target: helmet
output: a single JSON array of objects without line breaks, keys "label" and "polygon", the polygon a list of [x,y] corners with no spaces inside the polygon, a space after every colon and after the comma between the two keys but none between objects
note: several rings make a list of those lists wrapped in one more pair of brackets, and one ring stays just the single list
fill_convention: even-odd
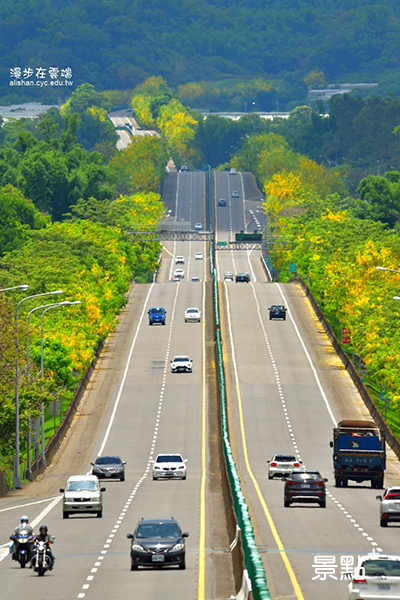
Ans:
[{"label": "helmet", "polygon": [[27,516],[22,516],[21,519],[21,523],[29,523],[29,517]]},{"label": "helmet", "polygon": [[45,525],[41,525],[39,530],[40,534],[47,534],[48,532],[48,527]]}]

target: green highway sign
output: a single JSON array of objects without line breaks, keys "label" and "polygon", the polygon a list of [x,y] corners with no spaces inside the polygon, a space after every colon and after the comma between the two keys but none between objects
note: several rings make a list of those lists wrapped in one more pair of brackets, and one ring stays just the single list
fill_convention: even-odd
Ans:
[{"label": "green highway sign", "polygon": [[222,242],[217,242],[217,245],[220,246],[226,246],[227,244],[227,242],[225,241],[220,241]]},{"label": "green highway sign", "polygon": [[262,240],[262,233],[244,233],[240,232],[242,233],[237,233],[235,234],[235,238],[236,242],[261,242]]}]

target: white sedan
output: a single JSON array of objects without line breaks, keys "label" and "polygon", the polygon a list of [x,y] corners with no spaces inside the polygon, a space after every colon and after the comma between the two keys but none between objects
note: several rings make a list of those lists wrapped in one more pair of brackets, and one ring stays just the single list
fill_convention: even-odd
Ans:
[{"label": "white sedan", "polygon": [[195,260],[203,260],[203,254],[200,252],[196,252],[195,255]]},{"label": "white sedan", "polygon": [[178,264],[184,264],[185,262],[185,260],[183,256],[176,256],[175,263]]},{"label": "white sedan", "polygon": [[184,270],[180,268],[176,269],[175,269],[174,273],[174,277],[177,278],[184,278]]},{"label": "white sedan", "polygon": [[186,481],[186,465],[187,459],[183,459],[180,454],[158,454],[153,463],[153,480],[162,479],[174,479],[179,478]]},{"label": "white sedan", "polygon": [[201,311],[197,308],[187,308],[184,315],[185,321],[186,322],[200,322],[201,320]]},{"label": "white sedan", "polygon": [[180,356],[175,356],[171,362],[171,373],[183,372],[192,373],[192,362],[189,356],[185,355],[178,355]]},{"label": "white sedan", "polygon": [[203,224],[199,222],[197,222],[194,227],[197,230],[201,230],[203,228]]}]

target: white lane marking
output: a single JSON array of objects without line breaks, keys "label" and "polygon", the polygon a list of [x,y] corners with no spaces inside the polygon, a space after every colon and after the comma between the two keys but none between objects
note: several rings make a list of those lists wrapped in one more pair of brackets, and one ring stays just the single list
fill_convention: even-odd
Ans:
[{"label": "white lane marking", "polygon": [[0,513],[5,512],[12,510],[19,509],[26,507],[51,501],[58,497],[59,496],[55,497],[52,497],[41,500],[23,504],[16,505],[8,508],[0,509]]},{"label": "white lane marking", "polygon": [[[175,221],[179,220],[178,219],[178,202],[179,190],[180,178],[180,174],[178,173],[177,181],[177,185],[175,203]],[[173,248],[173,253],[172,255],[173,259],[171,262],[170,274],[169,279],[172,279],[174,268],[175,270],[175,263],[174,263],[176,252],[176,241],[174,241]]]},{"label": "white lane marking", "polygon": [[309,353],[302,338],[298,328],[294,320],[292,315],[286,298],[279,284],[275,283],[284,301],[287,308],[287,312],[289,316],[302,347],[310,365],[312,371],[318,387],[326,406],[328,413],[331,418],[334,427],[337,427],[337,422],[334,416],[328,400],[321,383]]},{"label": "white lane marking", "polygon": [[100,448],[98,452],[99,457],[102,454],[110,433],[115,417],[122,393],[123,388],[125,383],[133,352],[136,342],[141,324],[143,320],[145,312],[147,311],[147,306],[149,298],[155,283],[153,282],[150,287],[145,301],[141,315],[139,320],[134,338],[132,342],[129,354],[124,371],[123,377],[120,385],[117,397],[115,401],[113,409],[107,429]]},{"label": "white lane marking", "polygon": [[[135,496],[140,486],[146,478],[150,470],[150,467],[153,463],[153,450],[151,450],[148,459],[146,468],[143,474],[137,482],[129,495],[128,499],[125,503],[123,508],[115,523],[112,527],[112,532],[116,531],[126,516],[132,500]],[[169,360],[171,340],[179,289],[179,285],[176,289],[170,322],[166,356],[164,364],[164,371],[163,376],[166,377],[167,372],[169,365]],[[107,536],[106,543],[104,543],[101,554],[106,555],[113,541],[114,533],[112,533]],[[154,434],[152,440],[152,449],[153,447],[158,435],[158,424],[159,417],[157,417]],[[158,416],[160,414],[164,398],[160,390],[159,402],[157,412]],[[95,563],[95,567],[91,568],[91,573],[97,573],[101,563]],[[95,576],[96,575],[89,575],[86,579],[86,581],[93,581]],[[136,339],[141,323],[141,319],[139,320],[135,337]],[[85,598],[85,593],[80,592],[77,597],[80,598]],[[82,585],[82,589],[89,589]],[[105,557],[99,557],[99,560]],[[162,388],[165,386],[162,383]],[[146,301],[147,304],[148,297]]]},{"label": "white lane marking", "polygon": [[[289,316],[304,350],[320,391],[332,420],[336,427],[336,422],[335,420],[327,398],[318,377],[310,356],[301,337],[300,333],[289,309],[287,300],[278,284],[276,284],[286,305]],[[276,378],[278,378],[277,371],[270,346],[261,315],[259,302],[255,292],[254,286],[251,283],[257,308],[258,315],[261,326],[267,345],[270,357],[273,363],[273,366]],[[340,504],[329,490],[327,490],[327,495],[343,512],[349,520],[360,532],[364,531],[361,527],[348,511],[344,510],[344,507]],[[286,416],[287,425],[293,442],[297,449],[297,445],[294,440],[294,437],[288,416]],[[374,547],[379,545],[367,534],[363,534]],[[281,393],[282,404],[284,404],[283,398],[283,394]],[[288,409],[284,408],[285,415]],[[299,453],[298,456],[300,458]]]},{"label": "white lane marking", "polygon": [[[266,329],[262,318],[259,304],[254,285],[251,283],[253,294],[257,309],[257,313],[268,351],[273,366],[275,377],[279,385],[279,377]],[[236,365],[235,348],[233,341],[233,337],[230,314],[230,309],[227,285],[225,283],[225,293],[227,305],[228,323],[229,332],[232,351],[232,360],[234,368],[236,385],[239,386],[238,374]],[[301,458],[295,439],[290,422],[283,394],[280,389],[280,397],[290,437],[296,450],[296,454],[299,459]],[[365,532],[348,511],[344,510],[343,506],[339,504],[340,508],[352,524],[360,532]],[[382,548],[375,548],[379,545],[366,533],[361,533],[377,551],[382,551]],[[314,375],[317,378],[316,372],[311,362],[311,358],[306,350],[303,342],[303,348],[312,367]],[[327,496],[335,503],[336,499],[331,492],[327,490]],[[290,313],[291,320],[301,341],[301,337]],[[285,301],[286,306],[288,306],[287,301],[280,289],[278,283],[277,285],[281,294]],[[320,384],[319,388],[321,391],[322,387]],[[323,397],[327,398],[324,394]]]}]

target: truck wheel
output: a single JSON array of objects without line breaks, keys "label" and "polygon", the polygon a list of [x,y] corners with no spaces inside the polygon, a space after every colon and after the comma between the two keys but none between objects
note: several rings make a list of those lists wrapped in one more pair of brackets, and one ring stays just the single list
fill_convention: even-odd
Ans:
[{"label": "truck wheel", "polygon": [[284,500],[284,507],[290,507],[290,501],[288,500]]},{"label": "truck wheel", "polygon": [[326,500],[321,501],[319,502],[319,506],[322,508],[326,508]]},{"label": "truck wheel", "polygon": [[342,483],[342,480],[339,478],[335,478],[335,487],[341,487]]},{"label": "truck wheel", "polygon": [[342,486],[344,487],[348,487],[348,481],[347,479],[343,479],[342,482]]},{"label": "truck wheel", "polygon": [[152,326],[154,324],[151,322],[149,322],[149,326]]},{"label": "truck wheel", "polygon": [[383,527],[387,527],[388,521],[382,517],[380,519],[380,526]]}]

